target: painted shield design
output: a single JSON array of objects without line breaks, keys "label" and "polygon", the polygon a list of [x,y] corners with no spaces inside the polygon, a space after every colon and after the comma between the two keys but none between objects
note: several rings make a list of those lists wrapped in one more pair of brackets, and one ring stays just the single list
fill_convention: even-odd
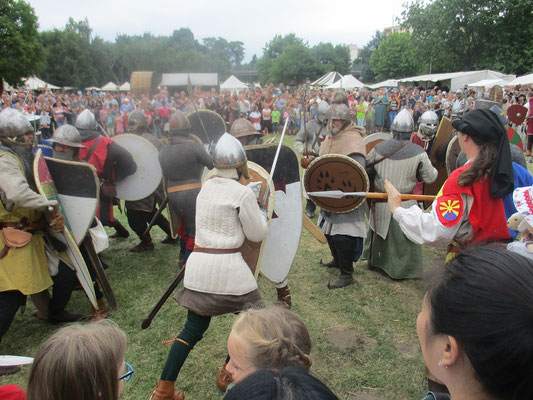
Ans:
[{"label": "painted shield design", "polygon": [[382,132],[376,132],[378,133],[371,134],[363,138],[363,143],[365,144],[366,148],[366,152],[368,155],[370,151],[379,143],[383,141],[388,140],[392,138],[392,135],[388,133]]},{"label": "painted shield design", "polygon": [[221,136],[226,132],[226,125],[224,119],[217,113],[213,111],[204,109],[202,109],[189,113],[187,116],[191,124],[191,132],[200,138],[205,144],[216,143]]},{"label": "painted shield design", "polygon": [[[332,154],[319,157],[312,162],[306,170],[304,176],[304,185],[306,192],[340,190],[344,192],[368,192],[369,186],[369,180],[365,170],[362,166],[349,157],[342,155]],[[312,201],[318,206],[329,212],[340,213],[345,213],[353,210],[357,208],[365,201],[365,197],[344,197],[339,199],[322,197],[309,196]]]},{"label": "painted shield design", "polygon": [[457,136],[454,136],[449,143],[447,148],[446,157],[446,167],[448,175],[452,173],[457,167],[457,159],[461,151],[461,150]]},{"label": "painted shield design", "polygon": [[98,308],[92,279],[90,275],[84,260],[76,243],[70,232],[70,223],[63,207],[53,180],[45,160],[40,149],[35,156],[33,165],[35,181],[39,193],[49,200],[54,200],[58,202],[59,208],[65,219],[65,229],[61,232],[57,233],[50,229],[48,233],[66,245],[66,253],[70,261],[70,264],[75,271],[78,279],[84,291],[88,297],[93,307]]},{"label": "painted shield design", "polygon": [[[424,184],[423,195],[435,195],[437,194],[448,177],[448,173],[446,165],[446,155],[449,142],[452,141],[454,129],[449,118],[443,117],[441,121],[429,155],[429,158],[433,166],[437,169],[438,173],[437,179],[432,184]],[[428,206],[431,204],[426,201],[426,205]]]},{"label": "painted shield design", "polygon": [[123,200],[134,201],[142,199],[150,195],[156,190],[160,183],[162,178],[162,172],[158,157],[159,152],[155,146],[146,139],[140,136],[132,134],[121,134],[113,137],[113,140],[128,151],[132,156],[137,165],[137,169],[135,173],[116,183],[117,197]]},{"label": "painted shield design", "polygon": [[45,157],[46,163],[56,188],[59,199],[65,215],[69,222],[69,229],[77,244],[80,245],[86,235],[88,230],[94,219],[98,207],[99,189],[99,182],[96,170],[92,165],[85,163],[48,158]]},{"label": "painted shield design", "polygon": [[527,115],[528,109],[522,105],[516,104],[515,105],[511,105],[507,110],[507,115],[509,119],[513,124],[517,125],[521,125],[524,121]]},{"label": "painted shield design", "polygon": [[[301,235],[303,220],[302,197],[298,157],[291,148],[282,144],[273,178],[275,189],[275,197],[274,212],[269,225],[269,234],[263,243],[262,255],[259,264],[261,274],[273,282],[279,283],[286,279],[296,255]],[[277,147],[276,144],[245,147],[248,160],[258,164],[269,172],[272,167]]]}]

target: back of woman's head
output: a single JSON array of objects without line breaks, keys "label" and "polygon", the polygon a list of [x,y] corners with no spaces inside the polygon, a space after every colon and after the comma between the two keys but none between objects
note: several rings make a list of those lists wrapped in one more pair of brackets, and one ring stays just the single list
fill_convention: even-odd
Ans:
[{"label": "back of woman's head", "polygon": [[278,369],[289,366],[298,366],[308,369],[312,362],[310,357],[311,347],[311,340],[307,328],[298,316],[285,308],[276,306],[263,309],[251,309],[241,314],[234,323],[232,333],[247,342],[250,352],[248,356],[253,366],[257,369],[273,368]]},{"label": "back of woman's head", "polygon": [[309,399],[318,400],[338,400],[338,397],[325,385],[319,380],[308,373],[305,369],[294,367],[287,367],[279,371],[268,369],[258,371],[250,375],[230,389],[224,397],[224,400],[245,400],[249,399],[258,400],[305,400]]},{"label": "back of woman's head", "polygon": [[97,399],[106,400],[116,400],[118,396],[118,375],[123,362],[126,346],[126,337],[123,331],[119,329],[117,325],[110,321],[102,321],[86,325],[77,324],[61,328],[43,343],[37,353],[30,373],[28,385],[28,400],[93,400]]},{"label": "back of woman's head", "polygon": [[427,292],[427,298],[431,311],[430,334],[444,334],[454,337],[467,355],[478,379],[487,391],[498,398],[507,399],[524,399],[533,397],[533,262],[524,257],[501,248],[489,246],[476,246],[463,252],[437,272]]}]

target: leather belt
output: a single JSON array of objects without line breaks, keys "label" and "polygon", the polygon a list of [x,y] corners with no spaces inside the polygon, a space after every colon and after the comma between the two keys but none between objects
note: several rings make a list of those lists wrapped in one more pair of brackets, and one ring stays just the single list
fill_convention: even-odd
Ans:
[{"label": "leather belt", "polygon": [[205,248],[198,246],[195,245],[193,251],[194,252],[199,252],[211,254],[228,254],[237,253],[241,251],[241,248],[227,249],[223,249]]},{"label": "leather belt", "polygon": [[172,186],[167,188],[167,193],[173,193],[188,190],[199,188],[201,188],[201,183],[200,182],[196,183],[187,184]]},{"label": "leather belt", "polygon": [[0,228],[7,228],[9,227],[24,231],[36,231],[44,229],[44,224],[40,223],[32,222],[33,223],[27,222],[28,223],[22,222],[0,222]]}]

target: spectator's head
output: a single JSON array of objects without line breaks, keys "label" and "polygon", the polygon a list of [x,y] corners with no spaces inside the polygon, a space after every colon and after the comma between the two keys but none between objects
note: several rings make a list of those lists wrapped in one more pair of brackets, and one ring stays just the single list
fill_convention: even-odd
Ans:
[{"label": "spectator's head", "polygon": [[422,311],[418,317],[417,328],[425,362],[431,373],[447,386],[453,398],[463,398],[465,387],[477,394],[478,398],[491,399],[524,399],[533,397],[533,294],[533,262],[522,256],[497,247],[480,246],[466,250],[437,271],[424,298]]},{"label": "spectator's head", "polygon": [[304,400],[308,399],[321,400],[338,400],[337,396],[325,385],[319,380],[308,373],[305,369],[292,367],[288,367],[278,371],[270,369],[258,371],[250,375],[242,381],[229,390],[223,400],[283,400],[287,399],[296,400]]},{"label": "spectator's head", "polygon": [[289,366],[302,367],[308,369],[312,362],[310,357],[311,341],[308,330],[297,315],[281,307],[272,307],[264,309],[249,310],[241,314],[235,322],[231,333],[228,339],[228,351],[231,359],[226,368],[232,374],[235,381],[239,382],[254,371],[268,368],[279,369]]},{"label": "spectator's head", "polygon": [[122,389],[123,381],[118,379],[124,374],[124,359],[126,347],[126,335],[110,320],[84,325],[78,324],[62,328],[56,332],[42,344],[38,351],[31,369],[27,388],[28,400],[93,400],[97,399],[108,400],[117,400]]}]

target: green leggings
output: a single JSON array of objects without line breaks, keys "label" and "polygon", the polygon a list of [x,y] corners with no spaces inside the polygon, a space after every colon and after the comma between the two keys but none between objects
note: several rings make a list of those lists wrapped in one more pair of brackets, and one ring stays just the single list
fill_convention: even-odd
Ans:
[{"label": "green leggings", "polygon": [[168,381],[176,381],[179,373],[188,355],[194,346],[202,339],[203,335],[208,328],[212,317],[201,316],[191,311],[188,311],[187,320],[183,329],[177,337],[170,350],[161,376],[161,380]]}]

